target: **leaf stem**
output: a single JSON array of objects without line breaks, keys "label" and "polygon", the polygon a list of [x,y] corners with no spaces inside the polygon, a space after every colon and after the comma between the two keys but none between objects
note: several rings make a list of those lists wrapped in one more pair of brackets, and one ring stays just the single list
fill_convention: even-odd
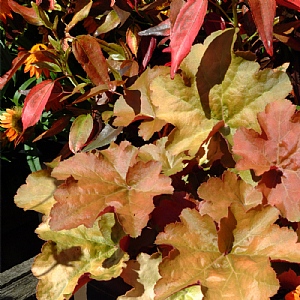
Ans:
[{"label": "leaf stem", "polygon": [[238,26],[238,16],[237,11],[238,1],[236,0],[232,0],[232,4],[233,20],[233,25],[236,29]]},{"label": "leaf stem", "polygon": [[218,8],[224,15],[229,21],[231,24],[234,24],[233,20],[229,16],[221,6],[218,2],[219,1],[215,2],[211,0],[209,0],[209,2]]}]

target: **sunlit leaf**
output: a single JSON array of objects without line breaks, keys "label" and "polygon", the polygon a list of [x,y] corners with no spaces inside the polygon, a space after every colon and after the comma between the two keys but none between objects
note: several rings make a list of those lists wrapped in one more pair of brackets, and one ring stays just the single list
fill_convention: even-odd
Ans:
[{"label": "sunlit leaf", "polygon": [[160,273],[162,277],[155,286],[156,299],[164,299],[168,296],[188,286],[201,282],[204,298],[215,300],[224,299],[268,299],[277,292],[279,287],[275,271],[271,268],[269,259],[279,259],[291,261],[300,261],[300,245],[297,241],[297,234],[293,231],[273,224],[278,216],[278,210],[271,206],[255,210],[245,211],[241,204],[236,203],[230,207],[237,222],[233,232],[234,240],[229,254],[219,252],[217,231],[213,219],[206,215],[202,217],[197,210],[185,209],[181,215],[181,222],[167,225],[164,231],[157,236],[156,243],[170,245],[176,248],[160,263]]},{"label": "sunlit leaf", "polygon": [[77,36],[74,40],[72,44],[72,48],[74,55],[85,71],[92,82],[96,85],[101,85],[109,82],[108,67],[105,57],[103,55],[100,45],[97,40],[97,39],[91,36],[87,35]]},{"label": "sunlit leaf", "polygon": [[80,7],[76,10],[78,10],[74,15],[71,21],[67,24],[66,28],[66,32],[68,32],[79,22],[85,19],[88,15],[92,6],[93,2],[94,1],[89,1],[86,0],[82,1],[78,1]]},{"label": "sunlit leaf", "polygon": [[101,131],[97,137],[93,140],[85,147],[81,150],[85,152],[93,150],[107,145],[115,141],[118,135],[122,132],[123,128],[124,127],[113,128],[111,125],[107,124]]},{"label": "sunlit leaf", "polygon": [[80,153],[60,163],[58,167],[54,168],[52,175],[56,178],[62,180],[67,180],[65,184],[60,186],[54,194],[57,204],[52,208],[50,224],[53,230],[70,229],[82,224],[90,227],[99,214],[108,207],[114,207],[116,214],[126,233],[134,237],[138,236],[141,232],[142,228],[146,226],[150,214],[154,208],[153,201],[154,196],[166,193],[172,193],[173,189],[170,184],[171,182],[170,178],[160,174],[161,170],[161,163],[153,161],[145,163],[137,160],[138,149],[132,146],[127,142],[123,142],[118,146],[112,143],[109,148],[97,153]]},{"label": "sunlit leaf", "polygon": [[113,124],[116,126],[127,126],[132,122],[137,120],[144,119],[148,121],[143,123],[142,123],[140,127],[140,135],[146,140],[150,139],[155,132],[160,130],[166,122],[157,118],[156,118],[153,105],[151,102],[150,97],[151,90],[149,85],[154,78],[160,74],[168,74],[169,71],[168,68],[159,67],[151,69],[147,69],[141,75],[135,82],[135,83],[126,90],[124,95],[119,98],[115,104],[114,109],[114,114],[116,117]]},{"label": "sunlit leaf", "polygon": [[234,137],[234,145],[233,152],[241,157],[236,166],[239,170],[252,169],[258,175],[264,174],[261,184],[266,186],[261,187],[270,204],[274,205],[280,210],[283,215],[291,221],[300,221],[300,215],[299,189],[300,179],[300,145],[299,136],[300,124],[299,119],[293,120],[296,107],[287,100],[283,100],[273,102],[266,107],[265,112],[258,113],[258,120],[261,130],[261,134],[253,130],[249,130],[242,128],[237,131]]},{"label": "sunlit leaf", "polygon": [[29,127],[34,125],[38,122],[47,103],[51,95],[53,89],[55,85],[55,82],[51,80],[45,80],[33,87],[25,98],[24,105],[22,113],[22,117],[23,131],[24,131]]},{"label": "sunlit leaf", "polygon": [[12,0],[8,0],[8,3],[11,9],[16,13],[20,14],[28,23],[36,26],[40,26],[44,24],[43,23],[37,15],[34,9],[35,8],[31,8],[23,6]]},{"label": "sunlit leaf", "polygon": [[17,206],[22,208],[25,210],[34,210],[43,214],[49,215],[51,209],[55,202],[53,194],[58,185],[58,181],[54,178],[50,176],[51,171],[47,170],[40,170],[29,175],[26,180],[26,184],[22,185],[18,190],[15,196],[14,200]]},{"label": "sunlit leaf", "polygon": [[83,148],[87,141],[92,131],[93,127],[93,120],[92,115],[88,114],[86,115],[81,115],[76,118],[72,124],[71,129],[70,127],[69,142],[69,147],[72,152],[75,153],[79,151]]},{"label": "sunlit leaf", "polygon": [[226,170],[221,179],[212,177],[206,182],[200,185],[198,189],[198,196],[206,201],[201,203],[200,209],[200,213],[209,215],[218,222],[223,218],[227,216],[228,208],[232,203],[237,202],[242,204],[247,210],[256,206],[262,203],[262,194],[249,184],[240,179],[234,174]]},{"label": "sunlit leaf", "polygon": [[158,161],[162,163],[162,170],[165,175],[168,176],[175,174],[178,172],[182,171],[184,167],[186,162],[192,158],[182,153],[178,155],[174,155],[167,151],[165,147],[166,145],[167,139],[166,137],[156,141],[156,144],[148,144],[141,147],[139,153],[139,157],[144,161],[148,161],[153,160]]},{"label": "sunlit leaf", "polygon": [[261,0],[249,0],[250,9],[256,26],[267,52],[271,56],[273,56],[273,26],[276,9],[276,0],[267,0],[269,1]]},{"label": "sunlit leaf", "polygon": [[94,34],[95,38],[96,37],[104,33],[106,33],[117,27],[120,23],[120,19],[116,11],[112,10],[111,10],[105,18],[105,19],[104,23],[97,28]]},{"label": "sunlit leaf", "polygon": [[196,36],[201,27],[203,23],[207,8],[208,2],[207,0],[188,0],[181,9],[178,15],[174,24],[171,28],[170,42],[171,52],[171,77],[173,78],[179,66],[183,59],[189,52]]},{"label": "sunlit leaf", "polygon": [[133,286],[134,288],[130,290],[123,296],[118,297],[118,300],[128,300],[132,299],[141,300],[152,300],[155,296],[154,291],[154,287],[159,278],[161,277],[158,270],[158,266],[162,259],[160,254],[156,253],[151,256],[145,253],[140,253],[136,261],[131,261],[127,262],[127,267],[122,272],[121,276],[125,282]]},{"label": "sunlit leaf", "polygon": [[[63,230],[56,232],[52,231],[47,223],[43,223],[37,228],[36,232],[40,238],[49,241],[42,247],[42,253],[36,257],[32,267],[32,272],[39,280],[37,288],[37,297],[39,300],[43,299],[54,299],[61,300],[70,299],[80,277],[85,274],[89,274],[89,278],[100,280],[109,280],[119,276],[125,264],[124,262],[128,260],[128,255],[123,252],[119,247],[118,242],[122,236],[122,232],[116,232],[114,213],[108,213],[97,219],[91,228],[87,228],[82,225],[76,228],[69,230]],[[113,236],[117,236],[116,241]]]}]

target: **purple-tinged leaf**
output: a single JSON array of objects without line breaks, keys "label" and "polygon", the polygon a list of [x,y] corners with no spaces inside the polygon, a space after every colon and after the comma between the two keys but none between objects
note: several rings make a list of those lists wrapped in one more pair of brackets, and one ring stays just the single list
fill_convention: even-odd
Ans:
[{"label": "purple-tinged leaf", "polygon": [[170,34],[170,29],[171,25],[170,23],[170,19],[166,19],[166,20],[153,27],[150,28],[139,32],[139,36],[169,36]]},{"label": "purple-tinged leaf", "polygon": [[107,124],[102,130],[97,137],[86,146],[82,151],[85,152],[93,150],[107,145],[116,140],[117,136],[122,132],[123,128],[124,127],[113,128],[111,125]]}]

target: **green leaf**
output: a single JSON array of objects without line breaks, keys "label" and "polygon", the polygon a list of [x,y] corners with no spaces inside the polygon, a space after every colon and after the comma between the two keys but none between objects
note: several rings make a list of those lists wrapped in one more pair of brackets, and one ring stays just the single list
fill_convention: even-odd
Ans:
[{"label": "green leaf", "polygon": [[120,23],[121,21],[116,11],[112,10],[111,10],[106,17],[104,23],[97,28],[94,34],[95,38],[96,37],[104,33],[106,33],[117,27]]},{"label": "green leaf", "polygon": [[114,60],[121,60],[121,61],[126,59],[126,56],[124,50],[120,45],[113,43],[109,43],[103,40],[98,39],[98,41],[103,51],[104,51],[111,56],[110,57]]},{"label": "green leaf", "polygon": [[288,95],[292,88],[288,75],[284,72],[278,71],[274,71],[270,69],[259,70],[260,67],[258,63],[245,60],[241,57],[233,56],[232,61],[222,83],[214,86],[209,93],[211,112],[211,117],[217,119],[221,119],[232,128],[244,127],[253,129],[260,132],[260,127],[257,120],[257,113],[263,111],[266,105],[274,101],[283,99]]},{"label": "green leaf", "polygon": [[36,14],[45,27],[51,30],[53,29],[53,25],[50,21],[48,16],[42,8],[35,3],[33,1],[31,4]]},{"label": "green leaf", "polygon": [[93,1],[89,1],[85,0],[83,1],[81,1],[77,2],[79,7],[77,7],[77,11],[74,15],[72,19],[66,27],[65,32],[67,33],[79,22],[83,20],[88,16],[93,3]]},{"label": "green leaf", "polygon": [[203,295],[201,290],[201,286],[199,285],[193,285],[195,286],[188,287],[174,294],[166,299],[167,300],[201,300],[203,299]]},{"label": "green leaf", "polygon": [[[129,256],[120,249],[118,244],[119,240],[114,241],[112,237],[115,230],[121,231],[116,226],[115,218],[113,213],[107,213],[95,221],[92,228],[87,228],[82,225],[76,228],[70,230],[52,231],[46,222],[41,224],[36,231],[40,238],[49,241],[43,246],[42,253],[37,256],[32,267],[32,272],[39,280],[37,288],[37,297],[39,300],[44,299],[52,299],[61,300],[70,299],[80,277],[88,273],[91,278],[101,280],[109,280],[119,276]],[[119,238],[122,236],[118,232]]]},{"label": "green leaf", "polygon": [[42,62],[37,62],[33,64],[39,68],[43,68],[47,69],[52,72],[62,72],[61,68],[55,63],[43,61],[44,62],[40,61]]},{"label": "green leaf", "polygon": [[78,116],[72,124],[71,129],[70,127],[69,142],[69,147],[72,152],[75,153],[79,151],[83,148],[87,141],[92,131],[93,127],[93,120],[92,115],[88,114],[86,115],[82,115]]}]

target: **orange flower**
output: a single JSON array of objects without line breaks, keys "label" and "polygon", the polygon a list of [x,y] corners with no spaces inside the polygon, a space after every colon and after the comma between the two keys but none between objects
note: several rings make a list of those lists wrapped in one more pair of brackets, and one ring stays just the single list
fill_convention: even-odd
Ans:
[{"label": "orange flower", "polygon": [[24,71],[25,73],[29,71],[30,71],[30,77],[36,76],[36,78],[40,78],[42,71],[45,75],[45,76],[49,77],[49,70],[44,68],[39,68],[39,67],[35,65],[35,63],[40,62],[54,62],[42,52],[48,50],[47,46],[43,44],[36,44],[31,48],[29,57],[25,60],[25,66]]},{"label": "orange flower", "polygon": [[2,128],[6,128],[6,130],[4,133],[10,142],[15,140],[21,135],[22,131],[22,120],[21,122],[22,108],[20,107],[15,107],[12,109],[6,109],[6,112],[2,113],[2,115],[0,115],[0,125]]},{"label": "orange flower", "polygon": [[300,300],[300,285],[293,291],[292,291],[285,296],[285,300]]},{"label": "orange flower", "polygon": [[5,25],[6,23],[6,18],[8,17],[12,18],[12,15],[10,6],[8,4],[8,0],[1,0],[0,9],[0,19]]}]

